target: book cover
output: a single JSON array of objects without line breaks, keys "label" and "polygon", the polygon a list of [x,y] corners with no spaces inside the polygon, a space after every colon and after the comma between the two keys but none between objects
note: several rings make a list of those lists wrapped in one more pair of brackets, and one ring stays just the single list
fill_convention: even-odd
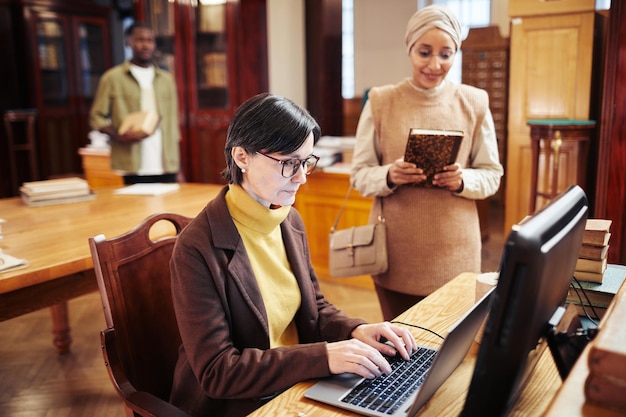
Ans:
[{"label": "book cover", "polygon": [[609,245],[602,246],[598,246],[583,244],[580,249],[579,256],[580,258],[589,259],[595,259],[597,260],[606,258],[608,253]]},{"label": "book cover", "polygon": [[575,269],[578,271],[582,271],[603,273],[606,269],[607,265],[607,258],[600,259],[598,260],[592,259],[578,258]]},{"label": "book cover", "polygon": [[586,304],[586,303],[582,305],[577,302],[573,302],[568,299],[566,303],[572,304],[576,310],[578,315],[585,317],[588,315],[595,319],[602,319],[607,311],[607,306],[601,306],[593,305],[593,310],[590,305]]},{"label": "book cover", "polygon": [[613,408],[617,410],[626,411],[626,397],[624,394],[626,391],[626,379],[610,375],[606,375],[595,372],[590,372],[585,381],[584,390],[586,399],[590,402],[605,407]]},{"label": "book cover", "polygon": [[142,132],[149,136],[154,133],[160,122],[160,117],[156,112],[150,111],[141,111],[137,112],[134,112],[127,115],[122,122],[118,130],[119,135],[130,131],[137,132]]},{"label": "book cover", "polygon": [[62,204],[75,203],[94,200],[95,198],[95,193],[89,191],[89,193],[81,195],[71,197],[49,198],[41,200],[33,201],[27,198],[22,194],[22,200],[25,205],[32,207],[41,207],[45,206]]},{"label": "book cover", "polygon": [[574,275],[578,280],[583,281],[599,283],[602,283],[603,277],[603,273],[593,272],[584,271],[580,271],[576,270],[575,272],[574,270]]},{"label": "book cover", "polygon": [[[626,326],[623,325],[626,320],[626,291],[620,290],[616,295],[608,310],[604,319],[599,323],[599,331],[591,343],[589,349],[588,364],[590,372],[594,372],[604,375],[610,375],[622,378],[626,377]],[[606,319],[610,316],[610,320]]]},{"label": "book cover", "polygon": [[71,189],[59,191],[45,193],[39,194],[30,194],[22,188],[20,188],[20,194],[23,200],[33,202],[53,199],[74,197],[87,195],[91,193],[89,188],[83,189]]},{"label": "book cover", "polygon": [[601,283],[590,282],[582,281],[578,282],[572,281],[572,287],[577,288],[581,288],[588,293],[601,294],[606,294],[615,295],[619,290],[625,281],[626,279],[626,266],[612,264],[608,264],[606,270],[603,275],[603,279]]},{"label": "book cover", "polygon": [[72,177],[66,178],[28,182],[24,182],[20,188],[20,191],[29,196],[43,195],[47,195],[74,190],[89,191],[89,186],[86,180],[76,177]]},{"label": "book cover", "polygon": [[587,244],[599,246],[603,246],[607,245],[610,237],[610,228],[612,221],[605,219],[587,219],[585,229],[583,236],[583,244]]},{"label": "book cover", "polygon": [[404,158],[405,161],[413,163],[418,167],[423,169],[427,178],[424,182],[417,184],[410,184],[414,186],[433,188],[432,181],[435,174],[443,171],[443,167],[447,165],[453,164],[456,160],[464,134],[460,131],[423,129],[411,128],[409,133]]},{"label": "book cover", "polygon": [[600,308],[608,308],[613,299],[616,294],[610,293],[597,293],[584,290],[577,286],[576,287],[572,286],[568,290],[566,301],[571,304],[582,305],[591,305]]}]

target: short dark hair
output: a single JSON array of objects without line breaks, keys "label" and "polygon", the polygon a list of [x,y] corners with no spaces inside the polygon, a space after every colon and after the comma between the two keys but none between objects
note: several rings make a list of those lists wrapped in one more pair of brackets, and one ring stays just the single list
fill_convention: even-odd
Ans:
[{"label": "short dark hair", "polygon": [[129,25],[124,32],[124,36],[125,38],[129,38],[133,34],[134,30],[138,28],[142,28],[152,30],[152,27],[148,24],[144,22],[140,21],[136,21]]},{"label": "short dark hair", "polygon": [[236,111],[228,129],[225,147],[225,155],[227,166],[222,172],[222,176],[232,184],[241,184],[243,177],[242,172],[234,161],[231,152],[234,147],[241,146],[248,152],[252,154],[256,152],[289,154],[299,149],[312,132],[316,144],[321,134],[320,126],[307,110],[301,107],[285,97],[268,93],[261,93],[247,100]]}]

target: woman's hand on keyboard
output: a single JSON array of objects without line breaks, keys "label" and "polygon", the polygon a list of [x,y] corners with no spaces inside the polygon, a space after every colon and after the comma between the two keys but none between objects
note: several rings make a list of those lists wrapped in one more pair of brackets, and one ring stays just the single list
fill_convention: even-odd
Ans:
[{"label": "woman's hand on keyboard", "polygon": [[357,374],[365,378],[371,379],[391,372],[391,367],[387,361],[379,351],[371,346],[357,339],[350,339],[350,340],[328,343],[327,348],[329,370],[333,374],[338,374],[347,372]]},{"label": "woman's hand on keyboard", "polygon": [[[395,356],[398,352],[404,360],[409,360],[411,353],[417,349],[417,344],[412,334],[406,329],[387,322],[372,324],[364,324],[357,327],[352,333],[352,337],[357,339],[373,347],[382,353],[388,356]],[[385,344],[385,340],[389,342]]]}]

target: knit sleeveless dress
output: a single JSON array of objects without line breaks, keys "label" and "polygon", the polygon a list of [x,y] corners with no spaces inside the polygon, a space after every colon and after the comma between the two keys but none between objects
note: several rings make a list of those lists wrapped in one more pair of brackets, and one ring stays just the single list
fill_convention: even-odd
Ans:
[{"label": "knit sleeveless dress", "polygon": [[[403,293],[423,296],[429,294],[462,272],[480,272],[481,260],[481,238],[478,215],[475,201],[461,197],[450,191],[442,189],[401,186],[393,193],[382,198],[383,213],[386,220],[389,260],[388,272],[372,277],[377,284],[388,289]],[[459,130],[465,132],[457,160],[463,168],[469,166],[473,139],[481,124],[488,108],[488,97],[486,91],[465,85],[457,85],[447,82],[440,91],[428,94],[415,89],[407,79],[397,84],[372,88],[369,94],[375,128],[380,141],[379,145],[382,155],[381,165],[385,165],[403,157],[409,130],[413,128]],[[374,204],[369,218],[372,223],[376,217],[378,205]]]}]

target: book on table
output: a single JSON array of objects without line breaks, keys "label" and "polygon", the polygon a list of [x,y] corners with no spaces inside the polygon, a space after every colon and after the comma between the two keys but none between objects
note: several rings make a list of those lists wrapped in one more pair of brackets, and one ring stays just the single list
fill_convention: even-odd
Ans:
[{"label": "book on table", "polygon": [[589,245],[584,243],[581,247],[579,254],[579,258],[589,259],[593,259],[597,260],[606,258],[608,253],[609,245],[599,246]]},{"label": "book on table", "polygon": [[604,273],[607,267],[607,258],[597,259],[592,259],[578,258],[575,269],[577,271],[589,272]]},{"label": "book on table", "polygon": [[576,270],[574,272],[574,277],[579,280],[582,281],[598,283],[602,283],[604,274],[599,272],[580,271]]},{"label": "book on table", "polygon": [[23,202],[29,206],[42,206],[67,203],[85,201],[94,199],[95,197],[88,184],[84,179],[76,177],[28,182],[25,182],[20,188],[20,196]]},{"label": "book on table", "polygon": [[[626,278],[626,267],[620,265],[608,264],[601,283],[574,280],[569,288],[566,301],[571,304],[574,304],[578,309],[580,315],[586,315],[581,306],[593,306],[597,313],[604,313],[623,284]],[[591,309],[587,307],[587,313],[591,313]]]},{"label": "book on table", "polygon": [[443,167],[455,163],[462,141],[464,134],[462,131],[425,129],[411,128],[409,133],[405,150],[404,161],[413,163],[419,168],[423,169],[424,173],[427,177],[426,181],[416,184],[409,184],[414,186],[434,188],[432,183],[434,175],[443,171]]},{"label": "book on table", "polygon": [[583,236],[583,244],[593,245],[598,246],[604,246],[608,244],[610,237],[610,228],[612,221],[607,219],[587,219],[585,229]]},{"label": "book on table", "polygon": [[[585,386],[585,394],[587,398],[597,403],[620,408],[626,407],[626,401],[623,396],[626,391],[626,342],[626,327],[624,323],[626,319],[626,290],[618,291],[606,314],[611,320],[602,320],[599,325],[599,331],[590,344],[588,355],[588,363],[589,373]],[[622,277],[626,272],[626,267],[621,266]]]}]

